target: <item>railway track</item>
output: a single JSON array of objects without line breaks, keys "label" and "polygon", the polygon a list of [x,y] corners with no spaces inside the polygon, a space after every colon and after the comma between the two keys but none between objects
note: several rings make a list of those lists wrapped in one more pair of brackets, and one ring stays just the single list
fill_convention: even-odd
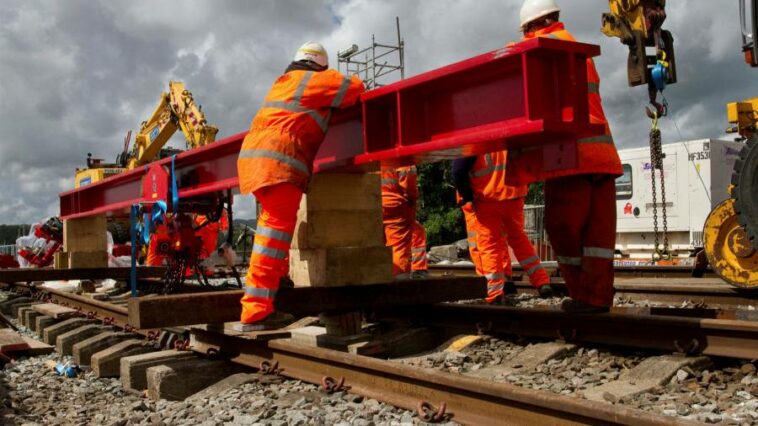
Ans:
[{"label": "railway track", "polygon": [[[684,266],[616,266],[615,297],[623,304],[664,304],[673,305],[690,304],[703,308],[726,309],[745,309],[758,303],[758,291],[739,289],[728,284],[709,271],[702,277],[691,277],[692,268]],[[430,272],[433,276],[450,277],[466,277],[477,276],[472,265],[430,265]],[[536,290],[530,286],[519,266],[514,266],[514,278],[516,289],[519,294],[537,295]],[[551,276],[551,285],[561,293],[566,293],[564,282],[560,277],[555,262],[545,262],[545,266]]]},{"label": "railway track", "polygon": [[[267,338],[215,328],[193,326],[171,331],[183,335],[171,341],[182,341],[183,336],[189,336],[190,349],[204,356],[210,355],[260,370],[324,386],[333,392],[344,380],[344,390],[418,412],[431,420],[451,419],[466,424],[494,424],[506,419],[514,423],[550,424],[688,424],[683,420],[676,420],[630,408],[555,394],[443,372],[421,369],[391,361],[300,344],[283,336]],[[432,330],[441,335],[458,334],[508,336],[546,341],[558,340],[579,345],[609,345],[665,353],[758,360],[758,324],[749,310],[743,308],[753,304],[752,295],[739,293],[713,279],[661,278],[624,279],[617,282],[617,294],[623,301],[634,297],[650,301],[679,304],[684,300],[702,302],[691,308],[644,306],[621,306],[604,315],[567,315],[555,309],[539,308],[494,307],[456,303],[447,303],[409,309],[393,309],[374,312],[372,319],[383,322],[410,324]],[[143,336],[156,334],[161,330],[137,330],[129,325],[129,312],[125,298],[99,300],[58,290],[36,288],[28,284],[15,284],[12,291],[65,306],[78,310],[82,316]],[[517,287],[523,296],[533,292],[527,285],[519,283]]]}]

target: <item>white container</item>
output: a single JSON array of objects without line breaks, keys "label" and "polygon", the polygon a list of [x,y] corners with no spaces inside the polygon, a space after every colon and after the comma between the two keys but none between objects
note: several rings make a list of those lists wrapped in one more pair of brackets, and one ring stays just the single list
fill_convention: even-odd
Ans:
[{"label": "white container", "polygon": [[[738,142],[710,139],[664,144],[664,181],[666,189],[667,220],[670,249],[677,257],[689,257],[692,252],[703,247],[703,230],[705,219],[713,208],[729,196],[728,192],[733,166],[744,144]],[[624,175],[616,180],[617,204],[617,233],[616,248],[624,257],[649,259],[654,250],[654,231],[651,181],[650,148],[646,147],[620,150],[619,154],[624,168]],[[663,218],[661,193],[658,188],[658,231],[663,232]],[[660,243],[664,240],[661,234]]]}]

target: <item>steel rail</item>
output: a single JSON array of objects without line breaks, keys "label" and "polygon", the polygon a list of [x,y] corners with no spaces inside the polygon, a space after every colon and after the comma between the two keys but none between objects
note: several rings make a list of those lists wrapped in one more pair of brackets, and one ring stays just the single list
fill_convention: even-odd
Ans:
[{"label": "steel rail", "polygon": [[[615,276],[619,278],[681,278],[692,277],[693,268],[689,266],[657,266],[649,265],[625,266],[614,266]],[[461,276],[475,276],[476,273],[472,265],[448,265],[430,264],[429,271],[434,274],[452,275]],[[543,266],[551,276],[558,276],[558,269],[557,262],[542,262]],[[513,264],[513,271],[515,275],[521,275],[525,272],[519,264]],[[709,267],[704,277],[711,278],[717,277]],[[696,282],[699,278],[693,278]]]},{"label": "steel rail", "polygon": [[[131,268],[119,268],[102,267],[98,268],[85,268],[63,269],[39,268],[0,269],[0,283],[11,283],[60,280],[89,279],[93,280],[98,279],[108,279],[125,280],[129,279]],[[141,267],[137,269],[137,278],[163,277],[166,268],[160,267]]]},{"label": "steel rail", "polygon": [[558,309],[515,308],[498,306],[446,304],[423,307],[418,307],[411,311],[394,310],[393,312],[377,313],[376,318],[412,318],[428,326],[498,335],[514,335],[576,342],[600,344],[683,353],[691,355],[699,354],[752,360],[758,358],[758,322],[748,321],[694,318],[660,315],[637,315],[626,313],[586,314],[567,314]]},{"label": "steel rail", "polygon": [[421,403],[427,402],[439,407],[444,405],[446,414],[452,414],[452,420],[465,424],[479,425],[500,424],[583,424],[676,425],[695,424],[683,420],[655,415],[634,409],[518,387],[510,384],[491,382],[337,351],[297,344],[285,339],[266,342],[250,340],[243,336],[231,336],[192,327],[190,345],[195,352],[228,357],[231,361],[256,368],[269,369],[271,364],[277,366],[283,376],[319,385],[328,377],[344,383],[350,392],[410,410],[416,410]]}]

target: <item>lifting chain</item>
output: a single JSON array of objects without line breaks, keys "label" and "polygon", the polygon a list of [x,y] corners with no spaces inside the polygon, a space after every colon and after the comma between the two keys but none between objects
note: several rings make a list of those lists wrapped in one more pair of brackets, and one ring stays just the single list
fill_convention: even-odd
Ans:
[{"label": "lifting chain", "polygon": [[[649,138],[651,163],[651,182],[653,213],[653,220],[655,241],[654,252],[652,258],[653,262],[655,263],[661,260],[671,260],[671,253],[669,247],[668,235],[667,210],[665,183],[665,174],[663,165],[664,155],[662,149],[662,141],[660,129],[658,127],[658,117],[657,113],[653,113],[652,125]],[[663,246],[660,243],[658,217],[657,180],[660,180],[661,198],[663,229]],[[660,170],[659,179],[657,179],[656,170]]]}]

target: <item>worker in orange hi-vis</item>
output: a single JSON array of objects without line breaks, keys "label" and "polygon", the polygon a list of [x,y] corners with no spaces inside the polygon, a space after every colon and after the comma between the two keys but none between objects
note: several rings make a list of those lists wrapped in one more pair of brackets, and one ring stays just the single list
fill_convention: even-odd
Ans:
[{"label": "worker in orange hi-vis", "polygon": [[328,69],[328,56],[322,44],[308,42],[298,49],[293,61],[274,83],[254,119],[242,145],[238,160],[238,173],[241,193],[254,195],[261,206],[246,282],[245,293],[241,301],[242,306],[241,321],[237,328],[243,331],[261,330],[283,325],[284,315],[274,315],[273,303],[281,278],[286,274],[288,254],[295,226],[298,207],[311,177],[314,159],[327,131],[332,110],[354,105],[364,90],[362,81],[356,76],[346,77],[333,69]]},{"label": "worker in orange hi-vis", "polygon": [[[592,59],[587,59],[587,82],[590,122],[604,125],[604,132],[580,138],[577,142],[577,167],[543,173],[545,184],[545,226],[551,244],[556,254],[561,273],[565,280],[570,297],[561,307],[568,312],[606,312],[613,303],[613,264],[616,231],[615,178],[622,174],[621,163],[603,109],[599,90],[600,80]],[[554,0],[526,0],[522,6],[520,16],[524,39],[543,37],[571,41],[575,40],[559,20],[560,10]],[[539,160],[527,153],[519,153],[518,158],[511,158],[520,165],[540,167]]]},{"label": "worker in orange hi-vis", "polygon": [[194,221],[197,235],[203,240],[203,248],[200,258],[206,258],[212,256],[216,251],[218,247],[218,240],[219,232],[224,232],[228,230],[229,226],[226,210],[223,210],[220,219],[217,221],[210,221],[206,215],[196,215]]},{"label": "worker in orange hi-vis", "polygon": [[392,248],[393,258],[393,276],[397,280],[411,279],[412,263],[413,229],[416,222],[416,203],[418,198],[417,175],[415,166],[396,168],[381,168],[381,186],[384,230],[385,234],[385,244]]},{"label": "worker in orange hi-vis", "polygon": [[[475,267],[476,275],[485,276],[482,267],[481,255],[478,248],[476,239],[478,234],[479,225],[476,218],[472,203],[461,203],[462,199],[459,193],[456,193],[456,199],[459,204],[463,213],[467,232],[467,242],[470,258]],[[505,252],[503,258],[503,268],[506,281],[510,281],[512,274],[512,264],[506,239],[505,234],[502,235]]]},{"label": "worker in orange hi-vis", "polygon": [[[219,221],[210,221],[206,215],[196,215],[194,221],[194,225],[196,229],[196,234],[202,241],[202,250],[199,256],[200,259],[205,259],[211,257],[216,251],[218,247],[218,237],[220,232],[229,230],[228,219],[226,214],[226,210],[223,210]],[[205,275],[212,275],[214,272],[212,268],[207,268]]]},{"label": "worker in orange hi-vis", "polygon": [[146,266],[163,266],[172,242],[169,233],[168,227],[165,223],[155,224],[155,228],[150,235],[145,262]]},{"label": "worker in orange hi-vis", "polygon": [[510,245],[528,276],[531,284],[538,289],[541,297],[552,297],[549,277],[543,267],[541,261],[523,229],[523,217],[524,199],[528,192],[526,186],[506,186],[506,171],[507,151],[500,151],[474,157],[460,159],[453,161],[453,171],[456,187],[462,199],[460,205],[469,204],[478,225],[476,231],[476,243],[481,259],[482,271],[488,282],[488,291],[487,302],[492,303],[501,302],[505,290],[506,276],[504,268],[504,257],[508,256],[508,245]]},{"label": "worker in orange hi-vis", "polygon": [[422,224],[415,220],[412,227],[411,262],[411,277],[415,279],[425,278],[428,277],[428,268],[427,245],[426,231]]}]

